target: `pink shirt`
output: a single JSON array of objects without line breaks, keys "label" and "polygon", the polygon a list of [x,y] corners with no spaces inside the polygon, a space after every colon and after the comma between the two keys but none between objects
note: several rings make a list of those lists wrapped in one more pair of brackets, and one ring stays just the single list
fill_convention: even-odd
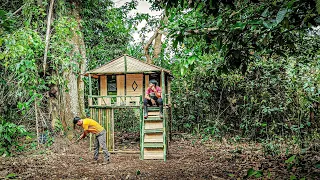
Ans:
[{"label": "pink shirt", "polygon": [[[145,93],[148,95],[150,95],[152,93],[156,93],[150,88],[148,88]],[[159,92],[161,94],[162,91],[160,87],[158,86],[156,86],[156,90],[158,94]],[[160,96],[161,98],[161,95]]]}]

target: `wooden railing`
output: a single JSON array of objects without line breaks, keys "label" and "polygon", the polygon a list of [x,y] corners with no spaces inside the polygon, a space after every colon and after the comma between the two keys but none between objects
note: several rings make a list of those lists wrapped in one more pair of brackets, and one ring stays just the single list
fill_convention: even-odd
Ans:
[{"label": "wooden railing", "polygon": [[93,96],[89,96],[89,107],[106,106],[114,107],[123,106],[131,106],[138,107],[143,103],[142,100],[142,96],[105,96],[91,95]]}]

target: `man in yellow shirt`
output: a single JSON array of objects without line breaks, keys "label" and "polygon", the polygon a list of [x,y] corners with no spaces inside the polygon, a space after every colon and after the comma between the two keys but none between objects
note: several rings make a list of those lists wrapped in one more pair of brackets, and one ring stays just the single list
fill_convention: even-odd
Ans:
[{"label": "man in yellow shirt", "polygon": [[83,119],[79,118],[80,117],[76,117],[73,119],[73,123],[79,125],[77,126],[82,126],[82,127],[84,130],[83,134],[79,137],[79,140],[85,138],[88,133],[92,133],[96,135],[94,149],[94,159],[97,160],[98,160],[99,151],[99,147],[101,147],[104,154],[105,162],[109,163],[110,161],[110,154],[107,149],[106,146],[106,132],[104,128],[98,123],[95,120],[87,118]]}]

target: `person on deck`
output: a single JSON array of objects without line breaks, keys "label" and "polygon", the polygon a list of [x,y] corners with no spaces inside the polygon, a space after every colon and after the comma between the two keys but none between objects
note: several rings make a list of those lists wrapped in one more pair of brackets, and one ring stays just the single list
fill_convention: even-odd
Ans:
[{"label": "person on deck", "polygon": [[157,85],[157,81],[155,80],[150,80],[149,85],[145,93],[144,106],[144,117],[145,119],[148,118],[148,104],[151,106],[155,105],[159,106],[160,112],[160,118],[163,118],[163,101],[161,96],[162,92],[162,89],[158,86]]},{"label": "person on deck", "polygon": [[105,163],[109,163],[110,161],[110,154],[107,149],[106,146],[106,132],[104,128],[98,123],[95,120],[87,118],[83,119],[79,118],[80,117],[75,117],[73,120],[74,125],[77,124],[77,125],[82,127],[84,130],[83,134],[80,136],[78,140],[85,138],[88,133],[92,133],[95,134],[96,138],[95,137],[94,152],[94,160],[98,160],[99,151],[99,147],[101,147],[104,154],[105,162]]}]

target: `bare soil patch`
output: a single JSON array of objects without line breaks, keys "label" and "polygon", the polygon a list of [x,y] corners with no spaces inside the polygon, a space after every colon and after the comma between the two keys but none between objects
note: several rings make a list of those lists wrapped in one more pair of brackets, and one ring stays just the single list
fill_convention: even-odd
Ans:
[{"label": "bare soil patch", "polygon": [[288,157],[278,157],[264,156],[259,145],[255,144],[249,145],[245,143],[235,145],[231,145],[227,143],[208,143],[204,144],[194,140],[176,139],[170,143],[168,158],[166,162],[155,160],[139,160],[139,154],[111,154],[111,164],[102,164],[102,157],[101,153],[98,162],[93,161],[93,152],[89,151],[88,146],[88,141],[84,141],[78,144],[68,146],[68,141],[61,139],[56,139],[55,143],[49,148],[26,153],[13,157],[0,157],[0,178],[4,178],[13,173],[16,179],[243,179],[247,174],[248,169],[252,168],[256,170],[260,170],[263,174],[263,179],[290,179],[290,176],[295,175],[297,179],[301,178],[312,179],[320,179],[320,170],[317,165],[320,161],[320,156],[319,152],[308,152],[304,155],[296,156],[299,162],[294,164],[290,169],[285,161]]}]

